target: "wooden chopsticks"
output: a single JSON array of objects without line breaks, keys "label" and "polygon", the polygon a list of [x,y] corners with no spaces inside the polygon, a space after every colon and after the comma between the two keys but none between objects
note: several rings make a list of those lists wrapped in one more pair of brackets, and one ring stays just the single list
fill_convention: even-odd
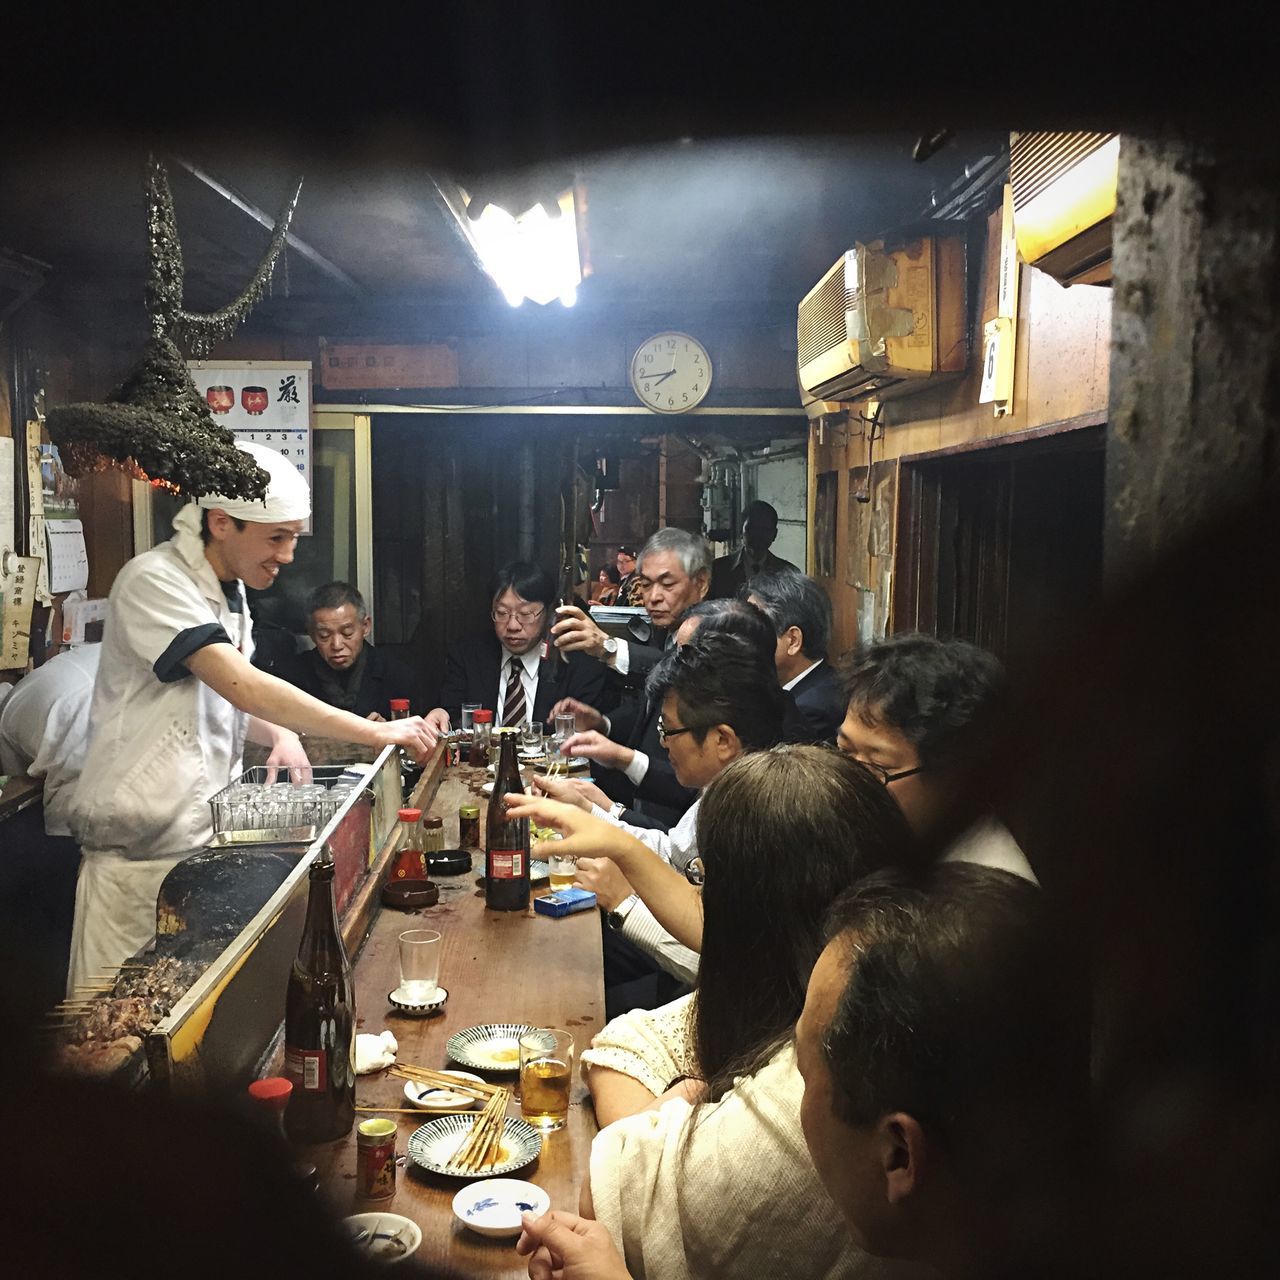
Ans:
[{"label": "wooden chopsticks", "polygon": [[501,1152],[501,1141],[506,1119],[506,1108],[512,1096],[508,1090],[500,1088],[489,1100],[473,1125],[467,1132],[459,1148],[447,1163],[446,1167],[461,1172],[475,1172],[497,1165]]},{"label": "wooden chopsticks", "polygon": [[389,1068],[388,1075],[427,1086],[488,1101],[496,1092],[502,1091],[500,1087],[486,1082],[464,1080],[444,1072],[402,1063],[397,1063]]}]

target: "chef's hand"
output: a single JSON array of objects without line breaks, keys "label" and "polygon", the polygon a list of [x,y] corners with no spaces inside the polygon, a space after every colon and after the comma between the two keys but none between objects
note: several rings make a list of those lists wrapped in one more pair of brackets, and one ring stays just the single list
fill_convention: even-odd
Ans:
[{"label": "chef's hand", "polygon": [[403,748],[413,755],[419,763],[423,763],[438,741],[438,732],[422,717],[412,716],[406,718],[385,722],[378,726],[377,744],[381,746],[392,745]]},{"label": "chef's hand", "polygon": [[561,746],[561,754],[567,757],[583,757],[607,767],[622,771],[630,765],[634,756],[634,750],[608,738],[597,730],[576,733]]},{"label": "chef's hand", "polygon": [[369,720],[377,722],[385,722],[386,718],[376,711],[372,711],[365,717]]},{"label": "chef's hand", "polygon": [[596,708],[568,696],[556,703],[551,709],[547,720],[553,724],[556,716],[564,714],[573,714],[575,718],[575,729],[580,732],[593,729],[603,731],[605,727],[605,718]]},{"label": "chef's hand", "polygon": [[581,609],[575,606],[559,606],[556,611],[558,620],[550,629],[556,646],[563,651],[580,651],[598,659],[605,658],[604,642],[608,635]]},{"label": "chef's hand", "polygon": [[606,1227],[595,1221],[561,1210],[551,1210],[538,1219],[531,1213],[522,1214],[522,1233],[516,1244],[516,1253],[529,1257],[528,1274],[531,1280],[633,1280]]},{"label": "chef's hand", "polygon": [[540,826],[549,827],[561,833],[563,838],[557,845],[556,852],[558,856],[581,858],[606,857],[623,864],[632,856],[654,856],[645,846],[618,826],[595,816],[576,806],[541,797],[519,793],[509,793],[504,799],[509,816],[517,818],[528,818]]},{"label": "chef's hand", "polygon": [[606,911],[612,910],[633,893],[633,888],[614,861],[607,857],[593,858],[578,857],[573,884],[596,894],[598,905]]},{"label": "chef's hand", "polygon": [[574,805],[589,812],[592,802],[581,794],[572,780],[536,775],[532,779],[533,793],[567,804]]},{"label": "chef's hand", "polygon": [[425,720],[426,724],[439,736],[450,732],[451,728],[450,718],[446,710],[442,708],[435,708],[427,713]]},{"label": "chef's hand", "polygon": [[269,771],[266,779],[267,785],[275,782],[279,771],[286,771],[290,782],[296,784],[310,783],[312,779],[311,763],[296,733],[278,726],[273,726],[274,732],[272,746],[266,762]]}]

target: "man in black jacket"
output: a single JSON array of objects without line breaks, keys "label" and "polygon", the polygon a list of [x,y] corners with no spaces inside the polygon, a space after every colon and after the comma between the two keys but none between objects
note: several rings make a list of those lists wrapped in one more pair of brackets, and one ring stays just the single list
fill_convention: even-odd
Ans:
[{"label": "man in black jacket", "polygon": [[599,663],[579,653],[541,657],[555,598],[555,584],[550,574],[538,564],[518,561],[507,564],[498,572],[491,595],[491,629],[450,646],[439,704],[425,719],[440,733],[459,721],[462,703],[474,702],[495,712],[495,726],[547,722],[555,705],[568,697],[598,705],[607,700],[606,689],[607,670]]},{"label": "man in black jacket", "polygon": [[408,699],[414,715],[422,710],[417,678],[406,665],[368,641],[372,620],[362,595],[353,585],[343,582],[331,582],[315,589],[307,600],[308,632],[316,648],[280,661],[274,674],[328,704],[375,721],[389,718],[391,699]]},{"label": "man in black jacket", "polygon": [[827,658],[833,613],[828,595],[815,580],[794,570],[758,576],[740,594],[763,611],[773,624],[777,637],[775,660],[780,684],[792,694],[804,725],[804,740],[832,745],[845,714],[846,700],[837,675]]}]

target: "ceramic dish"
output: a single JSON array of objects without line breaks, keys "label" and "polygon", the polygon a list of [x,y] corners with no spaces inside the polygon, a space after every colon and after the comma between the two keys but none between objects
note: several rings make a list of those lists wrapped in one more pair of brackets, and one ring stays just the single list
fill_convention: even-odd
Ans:
[{"label": "ceramic dish", "polygon": [[[471,1108],[477,1105],[480,1100],[466,1094],[453,1092],[444,1088],[436,1088],[407,1081],[404,1088],[405,1097],[413,1106],[425,1111],[442,1110],[455,1110]],[[462,1080],[478,1083],[484,1083],[481,1077],[470,1072],[453,1070],[442,1073]]]},{"label": "ceramic dish", "polygon": [[491,1237],[515,1237],[522,1229],[521,1218],[522,1212],[530,1212],[540,1217],[550,1209],[550,1196],[541,1188],[527,1181],[504,1178],[490,1178],[465,1186],[453,1198],[452,1206],[455,1217],[465,1226],[481,1235]]},{"label": "ceramic dish", "polygon": [[[409,1137],[407,1148],[409,1157],[420,1167],[434,1173],[455,1177],[476,1178],[476,1173],[463,1173],[448,1167],[478,1117],[472,1115],[445,1115],[426,1123]],[[498,1163],[484,1173],[499,1175],[522,1168],[537,1157],[542,1147],[542,1139],[537,1130],[520,1118],[509,1116],[505,1118]]]},{"label": "ceramic dish", "polygon": [[448,999],[448,991],[442,986],[437,986],[434,998],[424,1002],[407,999],[399,987],[388,994],[388,1000],[398,1011],[413,1016],[426,1016],[441,1008]]},{"label": "ceramic dish", "polygon": [[389,1212],[369,1212],[346,1217],[344,1224],[355,1248],[380,1263],[395,1263],[411,1257],[422,1243],[422,1232],[418,1225],[409,1218]]},{"label": "ceramic dish", "polygon": [[455,1033],[447,1042],[446,1051],[449,1058],[465,1067],[477,1070],[493,1072],[519,1072],[519,1037],[533,1028],[525,1024],[483,1024]]}]

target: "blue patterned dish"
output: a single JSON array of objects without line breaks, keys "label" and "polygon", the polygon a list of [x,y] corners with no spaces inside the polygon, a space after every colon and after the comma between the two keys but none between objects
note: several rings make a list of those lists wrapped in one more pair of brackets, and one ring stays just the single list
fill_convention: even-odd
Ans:
[{"label": "blue patterned dish", "polygon": [[[462,1173],[449,1166],[477,1119],[477,1115],[451,1114],[432,1120],[411,1134],[407,1144],[408,1155],[416,1165],[431,1172],[455,1177],[476,1178],[476,1173]],[[492,1168],[482,1171],[491,1175],[498,1175],[514,1171],[527,1165],[540,1154],[543,1139],[536,1129],[520,1118],[507,1116],[504,1121],[499,1160]]]},{"label": "blue patterned dish", "polygon": [[490,1178],[467,1185],[455,1195],[452,1206],[455,1217],[465,1226],[481,1235],[493,1237],[511,1237],[520,1234],[522,1213],[528,1211],[539,1217],[550,1209],[550,1198],[547,1192],[534,1184],[520,1180],[504,1178]]}]

